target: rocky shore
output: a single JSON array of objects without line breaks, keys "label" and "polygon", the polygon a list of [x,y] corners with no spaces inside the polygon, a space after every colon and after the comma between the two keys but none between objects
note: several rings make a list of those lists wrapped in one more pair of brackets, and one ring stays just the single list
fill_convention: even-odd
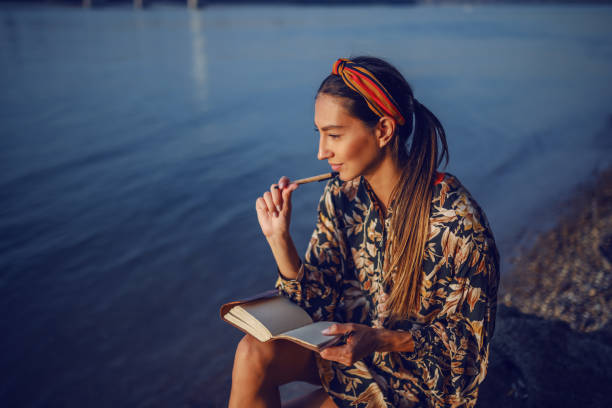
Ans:
[{"label": "rocky shore", "polygon": [[525,250],[512,261],[513,268],[500,287],[496,330],[491,345],[491,354],[488,375],[481,387],[477,407],[612,407],[612,396],[607,389],[612,380],[612,167],[600,173],[589,183],[578,189],[573,200],[560,208],[565,208],[556,226],[538,237],[530,248]]}]

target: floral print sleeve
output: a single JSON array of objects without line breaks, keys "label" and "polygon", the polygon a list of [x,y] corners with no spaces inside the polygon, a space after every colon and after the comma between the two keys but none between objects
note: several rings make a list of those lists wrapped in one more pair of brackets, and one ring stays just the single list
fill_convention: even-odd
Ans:
[{"label": "floral print sleeve", "polygon": [[278,279],[277,286],[281,292],[301,305],[316,319],[352,322],[401,331],[410,331],[415,341],[414,352],[376,352],[349,367],[316,356],[322,385],[339,407],[474,407],[479,387],[486,375],[489,353],[489,343],[494,331],[499,275],[499,258],[492,232],[484,213],[470,194],[453,175],[440,173],[436,178],[430,218],[430,233],[426,245],[422,270],[421,305],[415,316],[408,320],[391,323],[386,305],[390,287],[384,283],[382,268],[387,234],[393,209],[383,212],[366,180],[362,178],[343,183],[338,178],[329,182],[319,205],[319,217],[300,274],[296,280]]},{"label": "floral print sleeve", "polygon": [[383,358],[388,364],[379,365],[390,370],[391,386],[400,386],[402,376],[407,373],[419,375],[414,383],[418,392],[406,394],[410,399],[419,400],[419,393],[426,397],[432,407],[472,407],[476,404],[478,387],[486,377],[489,354],[489,343],[494,331],[496,311],[499,261],[496,249],[479,232],[463,236],[468,238],[463,240],[448,229],[444,229],[442,240],[442,257],[454,246],[450,268],[440,271],[435,292],[430,292],[433,296],[423,298],[421,316],[425,316],[429,310],[436,310],[434,320],[411,330],[416,347],[412,353],[391,353]]},{"label": "floral print sleeve", "polygon": [[334,321],[334,312],[340,296],[340,282],[342,278],[343,255],[341,249],[343,240],[337,224],[332,194],[332,185],[329,181],[318,205],[318,217],[315,229],[311,237],[305,257],[296,279],[292,280],[285,278],[279,274],[276,285],[279,292],[293,301],[307,311],[314,321],[325,320]]}]

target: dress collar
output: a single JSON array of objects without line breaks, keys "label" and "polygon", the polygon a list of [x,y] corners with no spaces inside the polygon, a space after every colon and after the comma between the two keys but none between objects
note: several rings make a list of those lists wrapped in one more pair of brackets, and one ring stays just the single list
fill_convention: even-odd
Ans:
[{"label": "dress collar", "polygon": [[391,217],[392,213],[392,209],[394,205],[394,201],[391,202],[387,208],[386,213],[383,210],[383,206],[380,200],[375,193],[366,178],[362,176],[362,182],[364,186],[366,192],[370,201],[377,212],[381,221]]},{"label": "dress collar", "polygon": [[[395,206],[395,199],[392,200],[387,208],[386,213],[383,210],[383,206],[380,200],[376,195],[371,186],[364,176],[361,176],[362,182],[364,186],[366,192],[372,204],[376,210],[381,220],[387,219],[391,217],[393,213],[393,209]],[[442,172],[435,171],[432,182],[434,186],[439,185],[444,179],[446,174]]]}]

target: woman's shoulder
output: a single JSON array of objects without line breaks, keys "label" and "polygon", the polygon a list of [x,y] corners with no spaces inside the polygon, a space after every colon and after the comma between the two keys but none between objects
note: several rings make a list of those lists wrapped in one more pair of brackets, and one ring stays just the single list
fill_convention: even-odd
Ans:
[{"label": "woman's shoulder", "polygon": [[436,185],[431,209],[430,238],[434,243],[434,247],[442,251],[444,260],[452,256],[454,265],[458,270],[465,266],[473,267],[480,271],[484,268],[493,268],[496,272],[499,268],[499,255],[492,230],[490,226],[485,213],[466,187],[459,180],[455,175],[446,173],[441,182]]},{"label": "woman's shoulder", "polygon": [[455,234],[462,235],[469,235],[480,234],[493,236],[488,220],[484,211],[476,200],[469,191],[454,174],[449,173],[445,173],[440,182],[436,184],[433,197],[431,219],[432,223],[439,226],[444,225],[450,228]]}]

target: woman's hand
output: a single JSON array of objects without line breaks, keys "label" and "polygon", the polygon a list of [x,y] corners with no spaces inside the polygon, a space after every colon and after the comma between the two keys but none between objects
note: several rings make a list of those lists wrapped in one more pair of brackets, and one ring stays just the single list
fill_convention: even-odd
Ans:
[{"label": "woman's hand", "polygon": [[345,324],[335,324],[326,329],[321,332],[326,335],[349,335],[344,345],[325,348],[319,353],[322,358],[338,362],[347,366],[351,366],[356,362],[376,351],[378,347],[378,331],[380,330],[365,325],[350,323]]},{"label": "woman's hand", "polygon": [[279,237],[285,237],[289,235],[289,229],[291,210],[291,194],[299,186],[295,183],[291,184],[289,178],[282,176],[278,183],[271,186],[270,191],[265,192],[262,197],[259,197],[256,201],[256,208],[258,220],[263,233],[268,239]]}]

